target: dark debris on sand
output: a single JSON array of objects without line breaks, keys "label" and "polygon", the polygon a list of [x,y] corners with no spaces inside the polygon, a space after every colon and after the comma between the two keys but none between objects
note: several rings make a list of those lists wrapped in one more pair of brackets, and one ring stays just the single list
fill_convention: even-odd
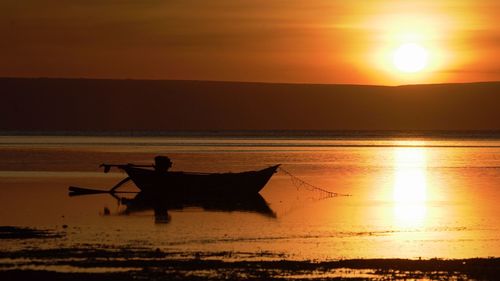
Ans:
[{"label": "dark debris on sand", "polygon": [[31,228],[24,227],[4,226],[0,226],[0,239],[25,239],[56,238],[60,238],[64,234],[56,232],[52,230],[43,230]]},{"label": "dark debris on sand", "polygon": [[[256,260],[226,259],[240,255],[233,252],[230,256],[227,252],[211,253],[190,253],[170,252],[154,249],[126,247],[122,248],[87,246],[82,247],[55,249],[32,249],[13,251],[4,251],[0,249],[0,280],[69,280],[73,281],[86,280],[229,280],[394,280],[497,280],[500,275],[500,258],[485,258],[454,260],[431,259],[426,260],[388,259],[358,259],[330,261]],[[1,260],[10,260],[3,264]],[[57,269],[65,269],[65,273]],[[242,255],[247,257],[248,252]]]}]

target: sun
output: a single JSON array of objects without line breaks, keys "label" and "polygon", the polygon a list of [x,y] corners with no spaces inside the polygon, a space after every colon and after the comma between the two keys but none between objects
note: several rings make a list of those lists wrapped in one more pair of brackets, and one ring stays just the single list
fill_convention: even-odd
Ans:
[{"label": "sun", "polygon": [[426,49],[420,45],[413,43],[406,43],[401,45],[394,51],[393,58],[393,65],[400,71],[406,73],[413,73],[421,71],[427,66],[428,62],[428,53]]}]

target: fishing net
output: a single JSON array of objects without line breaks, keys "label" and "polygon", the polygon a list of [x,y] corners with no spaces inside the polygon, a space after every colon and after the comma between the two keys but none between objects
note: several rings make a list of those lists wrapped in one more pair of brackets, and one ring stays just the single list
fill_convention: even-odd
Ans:
[{"label": "fishing net", "polygon": [[332,192],[323,188],[314,185],[303,180],[292,174],[292,173],[285,169],[281,167],[277,168],[282,172],[290,177],[292,183],[298,190],[300,189],[304,189],[312,192],[316,192],[320,194],[322,199],[341,196],[350,196],[352,195],[333,192]]},{"label": "fishing net", "polygon": [[280,206],[273,205],[279,208],[278,216],[284,216],[294,212],[300,209],[305,208],[312,203],[335,197],[352,196],[349,194],[339,193],[330,191],[322,187],[317,186],[302,179],[296,176],[291,172],[279,166],[279,171],[288,176],[293,186],[296,190],[293,197],[289,196],[285,199],[280,201]]}]

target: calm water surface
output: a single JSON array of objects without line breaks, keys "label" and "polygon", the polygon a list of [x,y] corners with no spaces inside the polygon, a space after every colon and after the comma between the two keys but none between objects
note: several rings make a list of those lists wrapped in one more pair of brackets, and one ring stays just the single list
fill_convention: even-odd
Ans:
[{"label": "calm water surface", "polygon": [[[290,259],[389,258],[460,258],[500,256],[500,140],[376,139],[298,139],[135,137],[4,137],[0,141],[0,225],[7,225],[53,229],[67,234],[63,239],[46,240],[0,241],[2,248],[19,249],[28,247],[43,248],[71,247],[85,244],[147,247],[187,253],[229,251],[252,254],[274,253]],[[125,214],[123,205],[108,194],[68,198],[67,187],[71,185],[101,188],[108,188],[125,176],[119,172],[103,174],[98,165],[104,162],[149,164],[157,154],[168,155],[174,162],[173,170],[214,172],[253,170],[280,163],[284,169],[312,184],[335,192],[353,194],[349,197],[324,198],[324,194],[296,186],[289,176],[282,172],[276,173],[261,193],[275,215],[237,211],[229,212],[209,211],[194,207],[169,212],[172,219],[167,223],[156,223],[152,210]],[[130,183],[123,190],[136,190]],[[112,214],[104,216],[104,208],[108,208]]]}]

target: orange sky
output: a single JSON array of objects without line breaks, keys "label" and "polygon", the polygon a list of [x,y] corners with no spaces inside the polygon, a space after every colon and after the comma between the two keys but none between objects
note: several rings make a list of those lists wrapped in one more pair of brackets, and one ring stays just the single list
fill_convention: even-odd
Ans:
[{"label": "orange sky", "polygon": [[[497,58],[500,53],[500,2],[494,0],[474,1],[470,0],[416,1],[316,1],[222,0],[216,1],[194,0],[172,1],[148,0],[75,0],[71,1],[1,0],[0,5],[0,62],[0,76],[43,77],[131,78],[140,79],[179,79],[327,83],[390,84],[487,81],[500,80],[500,65]],[[428,65],[419,73],[403,74],[393,66],[391,60],[395,49],[407,41],[415,41],[428,51]]]}]

